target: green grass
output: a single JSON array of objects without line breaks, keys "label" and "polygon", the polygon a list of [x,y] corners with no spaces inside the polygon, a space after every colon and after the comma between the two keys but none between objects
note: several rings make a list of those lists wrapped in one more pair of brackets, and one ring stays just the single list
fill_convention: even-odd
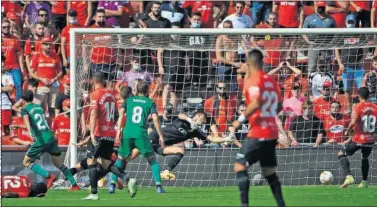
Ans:
[{"label": "green grass", "polygon": [[[117,191],[116,194],[109,195],[106,190],[99,190],[100,201],[84,201],[80,199],[89,194],[88,190],[83,190],[74,192],[70,192],[63,190],[50,190],[44,198],[10,199],[2,199],[2,206],[239,206],[239,202],[238,191],[236,187],[200,188],[189,188],[167,187],[168,194],[157,194],[154,188],[140,188],[137,195],[134,199],[129,198],[127,191]],[[294,187],[284,187],[283,191],[287,206],[377,206],[377,187],[375,186],[364,189],[358,189],[355,185],[345,189],[341,189],[337,186],[296,186]],[[268,186],[261,186],[259,187],[251,187],[250,198],[251,205],[256,206],[276,206],[275,202]]]}]

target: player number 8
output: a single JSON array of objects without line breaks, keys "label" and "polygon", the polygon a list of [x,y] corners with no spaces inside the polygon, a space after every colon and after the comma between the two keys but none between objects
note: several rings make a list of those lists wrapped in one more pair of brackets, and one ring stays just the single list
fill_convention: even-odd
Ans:
[{"label": "player number 8", "polygon": [[363,125],[363,131],[366,132],[373,133],[375,131],[376,121],[376,117],[373,115],[365,115],[362,117]]},{"label": "player number 8", "polygon": [[138,106],[136,107],[134,107],[133,110],[132,118],[132,122],[138,124],[136,123],[140,123],[142,116],[141,116],[143,111],[142,107]]},{"label": "player number 8", "polygon": [[275,91],[264,91],[262,95],[262,100],[264,103],[261,109],[262,111],[262,116],[265,117],[272,117],[276,116],[277,112],[278,102],[278,97]]}]

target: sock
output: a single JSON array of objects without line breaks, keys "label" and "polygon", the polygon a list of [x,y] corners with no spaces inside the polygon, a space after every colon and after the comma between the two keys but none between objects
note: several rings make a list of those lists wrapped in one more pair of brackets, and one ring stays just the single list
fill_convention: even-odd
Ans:
[{"label": "sock", "polygon": [[[120,169],[121,169],[123,173],[124,170],[124,165],[122,160],[121,159],[117,159],[114,165]],[[114,184],[117,182],[117,177],[118,179],[117,175],[113,174],[111,176],[111,183]]]},{"label": "sock", "polygon": [[236,172],[236,178],[240,193],[241,203],[242,206],[249,206],[249,195],[248,197],[249,191],[249,179],[247,171]]},{"label": "sock", "polygon": [[38,164],[36,163],[32,163],[27,167],[35,173],[47,179],[48,178],[50,177],[50,174],[43,168]]},{"label": "sock", "polygon": [[369,169],[369,160],[368,158],[364,159],[366,158],[362,159],[361,169],[362,171],[362,180],[367,181],[368,177]]},{"label": "sock", "polygon": [[60,168],[59,166],[59,169],[62,173],[63,171],[63,173],[68,180],[72,186],[73,186],[77,185],[75,180],[72,174],[68,168],[63,164]]},{"label": "sock", "polygon": [[166,168],[168,171],[172,171],[179,163],[183,157],[184,155],[180,153],[175,154],[171,159],[170,159],[168,163],[168,167]]},{"label": "sock", "polygon": [[161,184],[161,178],[160,171],[160,167],[156,160],[154,158],[152,161],[148,161],[149,165],[150,164],[152,172],[152,175],[155,181],[156,186],[162,185]]},{"label": "sock", "polygon": [[345,177],[346,176],[351,175],[350,166],[350,165],[349,161],[347,157],[343,155],[344,156],[340,156],[339,158],[341,167],[343,171]]},{"label": "sock", "polygon": [[78,172],[77,168],[73,167],[75,168],[70,168],[69,171],[70,171],[72,175],[74,175]]},{"label": "sock", "polygon": [[266,177],[267,180],[270,186],[272,192],[279,207],[285,207],[285,204],[282,193],[281,184],[276,174],[277,173],[273,173],[273,174]]},{"label": "sock", "polygon": [[116,175],[116,176],[121,178],[124,182],[129,183],[127,182],[131,179],[123,172],[123,170],[118,167],[113,164],[115,163],[111,163],[108,168],[108,171],[111,172]]},{"label": "sock", "polygon": [[89,176],[90,180],[91,192],[93,194],[97,194],[98,181],[97,178],[97,164],[92,164],[94,165],[90,165],[88,166],[89,172]]}]

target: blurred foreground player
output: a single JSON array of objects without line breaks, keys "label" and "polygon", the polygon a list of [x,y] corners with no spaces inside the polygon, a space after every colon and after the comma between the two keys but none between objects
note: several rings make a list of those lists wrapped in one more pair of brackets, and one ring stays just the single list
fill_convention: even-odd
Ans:
[{"label": "blurred foreground player", "polygon": [[1,179],[1,197],[4,198],[17,198],[38,197],[44,197],[46,192],[47,192],[47,187],[45,183],[39,183],[31,184],[27,176],[2,176]]},{"label": "blurred foreground player", "polygon": [[30,135],[34,142],[33,143],[28,150],[24,158],[23,162],[24,166],[28,168],[37,174],[47,179],[47,188],[50,188],[52,184],[56,177],[48,172],[44,169],[37,163],[34,161],[38,159],[46,152],[50,154],[54,166],[58,168],[68,179],[72,186],[71,190],[77,190],[81,189],[77,186],[76,182],[68,168],[64,165],[60,159],[61,152],[60,151],[56,140],[53,134],[48,125],[41,105],[33,103],[33,92],[29,91],[25,91],[21,97],[26,103],[25,107],[21,111],[21,115],[28,130]]},{"label": "blurred foreground player", "polygon": [[249,166],[259,161],[261,166],[264,177],[266,178],[271,188],[272,192],[279,207],[284,207],[285,203],[282,195],[281,184],[276,174],[276,170],[277,162],[275,148],[278,136],[278,127],[275,118],[278,112],[282,107],[278,88],[276,82],[270,77],[263,73],[263,54],[258,50],[252,50],[248,52],[247,60],[248,72],[249,76],[245,80],[244,94],[246,98],[247,107],[244,113],[237,120],[233,122],[233,127],[238,129],[248,117],[250,125],[250,130],[248,134],[248,138],[245,142],[237,155],[234,167],[239,188],[242,206],[249,206],[249,179],[247,169]]},{"label": "blurred foreground player", "polygon": [[341,188],[345,188],[355,182],[350,170],[350,163],[347,156],[351,156],[357,151],[361,149],[362,158],[361,162],[362,178],[359,188],[364,188],[368,186],[367,180],[368,176],[369,168],[369,157],[372,151],[375,140],[376,133],[377,115],[377,106],[374,104],[368,101],[369,95],[370,93],[368,87],[361,87],[359,90],[360,103],[356,104],[353,109],[351,121],[345,134],[348,135],[350,130],[353,129],[354,133],[352,141],[350,137],[347,142],[338,154],[339,161],[342,169],[346,178]]}]

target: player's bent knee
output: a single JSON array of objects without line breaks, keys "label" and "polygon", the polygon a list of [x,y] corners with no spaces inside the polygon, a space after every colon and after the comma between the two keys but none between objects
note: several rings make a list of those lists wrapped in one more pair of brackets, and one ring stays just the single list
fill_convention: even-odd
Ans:
[{"label": "player's bent knee", "polygon": [[244,165],[240,163],[236,162],[234,165],[234,172],[240,172],[248,170],[246,169],[248,168]]},{"label": "player's bent knee", "polygon": [[23,161],[23,165],[26,167],[30,167],[29,166],[33,161],[28,157],[26,155]]},{"label": "player's bent knee", "polygon": [[154,154],[155,153],[151,154],[147,156],[146,157],[147,161],[151,166],[155,161],[156,163],[156,158]]},{"label": "player's bent knee", "polygon": [[265,178],[275,173],[276,173],[276,167],[263,167],[262,170],[262,172]]}]

